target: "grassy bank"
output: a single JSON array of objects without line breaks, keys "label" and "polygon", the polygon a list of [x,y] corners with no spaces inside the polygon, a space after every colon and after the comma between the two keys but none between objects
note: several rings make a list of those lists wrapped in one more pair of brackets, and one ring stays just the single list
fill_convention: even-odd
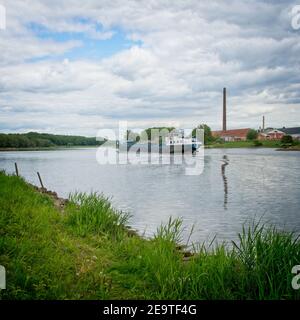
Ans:
[{"label": "grassy bank", "polygon": [[291,234],[256,225],[244,229],[240,235],[240,241],[230,246],[220,245],[209,248],[199,246],[196,254],[187,261],[183,252],[179,250],[176,244],[180,242],[182,225],[179,219],[170,220],[168,224],[160,227],[152,240],[144,240],[125,228],[129,218],[128,214],[114,210],[108,200],[96,194],[88,195],[74,194],[63,209],[59,209],[51,197],[38,192],[20,178],[0,173],[0,263],[7,269],[7,289],[0,292],[2,299],[151,299],[296,299],[300,298],[299,291],[292,290],[291,283],[292,277],[291,270],[293,266],[300,263],[300,242]]},{"label": "grassy bank", "polygon": [[269,148],[280,148],[282,144],[281,143],[280,141],[276,140],[267,140],[263,141],[259,141],[261,145],[257,145],[254,141],[234,141],[224,142],[212,143],[205,146],[207,148],[262,148],[260,147]]},{"label": "grassy bank", "polygon": [[300,144],[295,145],[291,146],[290,146],[283,148],[278,149],[278,150],[283,151],[300,151]]}]

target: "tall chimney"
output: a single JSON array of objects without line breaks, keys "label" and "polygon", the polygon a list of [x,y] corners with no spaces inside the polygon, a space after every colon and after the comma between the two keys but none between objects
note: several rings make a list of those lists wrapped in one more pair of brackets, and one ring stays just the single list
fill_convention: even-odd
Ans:
[{"label": "tall chimney", "polygon": [[226,131],[227,130],[226,121],[226,116],[227,118],[226,111],[226,88],[223,88],[223,131]]},{"label": "tall chimney", "polygon": [[265,116],[263,116],[262,130],[264,131],[265,129]]}]

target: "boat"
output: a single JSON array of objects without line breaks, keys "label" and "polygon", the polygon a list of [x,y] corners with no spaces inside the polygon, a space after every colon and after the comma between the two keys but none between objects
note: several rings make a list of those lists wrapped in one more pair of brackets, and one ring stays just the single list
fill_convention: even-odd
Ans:
[{"label": "boat", "polygon": [[194,153],[201,147],[202,143],[194,137],[185,138],[183,131],[177,131],[171,133],[167,136],[166,136],[164,140],[160,136],[159,142],[148,141],[144,142],[139,142],[132,140],[128,140],[121,143],[117,141],[117,149],[120,151],[144,152],[165,153]]},{"label": "boat", "polygon": [[174,136],[166,137],[165,139],[165,143],[162,147],[167,151],[165,152],[176,153],[184,153],[193,152],[193,153],[197,151],[201,145],[201,142],[199,141],[195,138],[184,138],[184,136],[178,135],[172,135]]}]

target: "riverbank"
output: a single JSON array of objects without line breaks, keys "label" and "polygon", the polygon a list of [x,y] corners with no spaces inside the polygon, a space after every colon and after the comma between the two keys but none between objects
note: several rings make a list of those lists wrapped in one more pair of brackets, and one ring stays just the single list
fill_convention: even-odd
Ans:
[{"label": "riverbank", "polygon": [[300,144],[292,146],[290,146],[285,148],[281,148],[277,150],[279,151],[300,151]]},{"label": "riverbank", "polygon": [[204,146],[209,149],[212,148],[274,148],[279,150],[280,151],[299,151],[300,149],[300,143],[295,141],[295,145],[286,147],[283,147],[281,141],[277,140],[266,140],[258,141],[254,140],[256,141],[232,141],[226,142],[212,143]]},{"label": "riverbank", "polygon": [[92,145],[90,146],[59,146],[45,147],[41,147],[29,148],[31,147],[23,148],[0,148],[0,152],[19,151],[52,151],[63,150],[82,149],[88,149],[95,148],[98,146]]},{"label": "riverbank", "polygon": [[257,142],[253,141],[236,141],[222,142],[209,144],[204,147],[206,148],[263,148],[277,148],[281,147],[281,143],[280,141],[272,140],[264,140],[266,141],[261,141]]},{"label": "riverbank", "polygon": [[[270,141],[261,141],[259,145],[253,141],[238,141],[226,142],[214,143],[205,145],[205,149],[224,148],[273,148],[277,149],[281,151],[300,151],[300,144],[299,144],[285,148],[283,148],[280,141],[274,141],[268,140]],[[92,146],[54,146],[50,147],[26,148],[0,148],[0,152],[15,151],[49,151],[62,150],[83,149],[87,149],[96,148],[100,146],[90,145]],[[106,147],[110,146],[115,147],[115,141],[107,141],[105,145]]]},{"label": "riverbank", "polygon": [[[15,148],[1,148],[0,146],[0,152],[19,151],[50,151],[65,150],[69,150],[88,149],[92,149],[100,147],[99,145],[74,145],[72,146],[59,146],[41,147],[37,147]],[[115,142],[113,141],[106,141],[105,146],[110,146],[115,147]]]},{"label": "riverbank", "polygon": [[291,268],[300,262],[300,243],[291,234],[257,226],[246,229],[240,234],[240,242],[232,246],[217,245],[213,247],[197,246],[197,253],[188,258],[178,245],[181,236],[182,224],[178,219],[170,220],[168,224],[159,228],[154,238],[150,240],[144,239],[133,232],[128,232],[129,215],[114,209],[105,197],[97,195],[75,194],[62,204],[55,202],[56,194],[45,193],[27,183],[21,178],[0,173],[0,263],[7,269],[7,289],[0,292],[2,299],[296,299],[300,298],[299,291],[293,290],[291,286],[292,275]]}]

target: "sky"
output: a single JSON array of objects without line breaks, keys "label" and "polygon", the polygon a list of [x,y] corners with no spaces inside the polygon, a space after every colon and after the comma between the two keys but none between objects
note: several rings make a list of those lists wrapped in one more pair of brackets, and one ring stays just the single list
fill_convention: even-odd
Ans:
[{"label": "sky", "polygon": [[6,10],[6,28],[0,28],[0,132],[26,132],[30,131],[95,136],[98,130],[118,127],[118,121],[127,121],[130,128],[144,128],[152,126],[175,126],[189,129],[201,123],[207,123],[213,130],[222,129],[222,88],[227,87],[228,129],[251,127],[258,128],[262,122],[262,115],[266,116],[266,127],[300,126],[300,29],[294,28],[291,22],[295,15],[293,9],[297,2],[291,1],[231,0],[227,1],[171,0],[84,0],[0,0],[0,6]]}]

